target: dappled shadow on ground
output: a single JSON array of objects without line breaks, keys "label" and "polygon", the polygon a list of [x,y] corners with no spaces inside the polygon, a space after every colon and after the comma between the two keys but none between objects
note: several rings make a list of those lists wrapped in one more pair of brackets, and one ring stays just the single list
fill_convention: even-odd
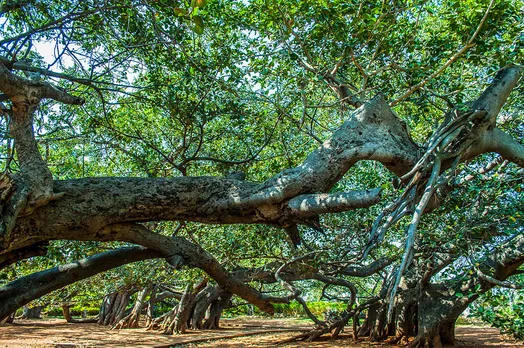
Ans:
[{"label": "dappled shadow on ground", "polygon": [[457,346],[462,347],[490,347],[505,348],[524,347],[524,343],[514,340],[509,337],[500,334],[498,329],[486,326],[463,326],[457,328],[456,332],[457,340]]},{"label": "dappled shadow on ground", "polygon": [[[58,347],[62,348],[97,347],[167,347],[171,346],[182,347],[272,347],[277,342],[298,334],[300,330],[306,330],[311,327],[307,321],[283,319],[249,318],[243,319],[222,320],[223,328],[219,330],[201,331],[190,331],[187,335],[169,336],[143,329],[113,330],[94,324],[71,324],[59,319],[41,320],[21,320],[14,324],[9,324],[0,328],[0,347]],[[509,348],[524,346],[515,341],[502,338],[497,329],[486,327],[471,326],[458,328],[457,335],[460,347],[498,347]],[[329,336],[312,343],[293,343],[282,346],[287,347],[352,347],[356,348],[367,347],[396,347],[390,345],[374,343],[364,340],[354,342],[347,332],[334,342],[330,342]]]}]

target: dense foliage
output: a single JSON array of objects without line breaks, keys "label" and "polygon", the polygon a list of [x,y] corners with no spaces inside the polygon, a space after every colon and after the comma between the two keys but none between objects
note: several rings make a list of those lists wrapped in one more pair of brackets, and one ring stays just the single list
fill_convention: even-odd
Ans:
[{"label": "dense foliage", "polygon": [[497,328],[501,329],[501,332],[509,334],[519,339],[524,339],[524,299],[521,293],[505,292],[488,294],[476,305],[472,315],[479,318]]},{"label": "dense foliage", "polygon": [[[80,106],[44,99],[34,114],[34,134],[40,153],[55,180],[116,177],[169,178],[205,176],[222,177],[241,172],[248,183],[263,183],[285,170],[296,167],[348,120],[354,109],[381,93],[420,150],[430,145],[429,138],[454,110],[467,110],[503,66],[524,63],[524,4],[521,0],[443,1],[408,0],[400,1],[196,0],[12,1],[0,1],[0,63],[19,77],[52,83],[86,101]],[[488,151],[448,166],[449,181],[441,203],[421,218],[412,247],[407,248],[411,211],[387,228],[378,243],[369,234],[381,213],[399,197],[409,191],[390,168],[372,160],[354,160],[349,171],[337,179],[327,191],[332,194],[381,187],[381,202],[367,208],[322,215],[298,226],[303,244],[297,248],[286,240],[286,223],[219,224],[178,219],[135,219],[157,235],[182,237],[209,252],[227,270],[261,267],[274,261],[282,265],[297,259],[328,276],[339,276],[355,285],[362,303],[384,292],[396,295],[395,275],[419,278],[430,265],[448,262],[429,279],[455,285],[482,271],[490,272],[489,255],[506,248],[508,243],[524,232],[524,187],[522,167]],[[71,301],[93,305],[107,294],[126,287],[162,283],[180,290],[206,276],[201,270],[187,267],[175,269],[160,260],[145,260],[96,275],[39,299],[45,305]],[[45,255],[21,260],[1,270],[0,281],[2,285],[39,271],[105,251],[131,245],[124,240],[52,238],[48,242]],[[522,145],[524,136],[523,85],[520,81],[498,116],[496,126]],[[481,318],[521,336],[522,308],[516,293],[511,306],[496,307],[497,294],[484,298],[494,309],[476,309]],[[0,164],[4,173],[23,174],[10,126],[10,101],[2,100]],[[345,286],[313,280],[295,284],[309,302],[322,298],[333,302],[350,301],[351,291]],[[364,277],[343,276],[337,270],[354,265],[369,264],[383,258],[392,259],[388,265]],[[253,282],[251,286],[277,296],[290,294],[282,282]],[[455,292],[454,299],[475,298],[487,289],[479,283],[469,293]],[[294,305],[282,305],[281,311],[294,311]],[[398,269],[406,260],[412,268]]]}]

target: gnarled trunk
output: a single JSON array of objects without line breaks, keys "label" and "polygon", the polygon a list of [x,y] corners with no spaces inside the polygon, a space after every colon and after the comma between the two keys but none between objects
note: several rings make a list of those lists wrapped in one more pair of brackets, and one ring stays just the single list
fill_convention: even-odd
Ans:
[{"label": "gnarled trunk", "polygon": [[455,343],[455,324],[458,317],[477,296],[473,298],[456,297],[453,290],[441,285],[427,284],[422,290],[418,298],[418,309],[417,313],[418,323],[418,333],[414,341],[410,343],[410,347],[424,347],[437,348],[447,344],[451,345]]},{"label": "gnarled trunk", "polygon": [[98,322],[99,325],[108,325],[112,326],[117,324],[124,316],[126,312],[126,308],[129,302],[130,296],[137,290],[134,288],[129,288],[131,289],[126,289],[106,295],[102,303],[100,310]]},{"label": "gnarled trunk", "polygon": [[35,307],[24,306],[23,309],[23,313],[21,317],[21,319],[41,319],[41,314],[43,307],[44,306],[33,306]]},{"label": "gnarled trunk", "polygon": [[163,329],[165,334],[184,333],[188,328],[196,330],[203,330],[215,329],[219,327],[219,323],[223,310],[229,306],[231,298],[233,294],[223,289],[217,285],[208,285],[204,288],[207,280],[197,285],[194,290],[189,284],[186,288],[179,303],[169,312],[160,317],[153,320],[149,328],[158,328]]},{"label": "gnarled trunk", "polygon": [[219,321],[221,317],[223,310],[229,306],[232,295],[230,292],[223,291],[218,299],[213,302],[209,310],[209,315],[204,323],[203,328],[206,329],[219,329]]},{"label": "gnarled trunk", "polygon": [[113,325],[112,329],[137,328],[139,327],[140,314],[143,308],[146,304],[145,300],[151,291],[152,287],[151,286],[147,286],[141,290],[138,294],[136,301],[130,313],[126,316],[120,320],[114,325]]}]

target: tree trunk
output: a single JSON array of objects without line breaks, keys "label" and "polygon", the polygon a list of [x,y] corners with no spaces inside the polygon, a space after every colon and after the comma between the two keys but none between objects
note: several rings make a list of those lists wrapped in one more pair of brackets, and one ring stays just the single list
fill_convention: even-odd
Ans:
[{"label": "tree trunk", "polygon": [[180,302],[171,312],[167,314],[161,327],[164,329],[164,334],[170,334],[177,333],[183,334],[191,323],[191,316],[195,307],[195,301],[198,294],[205,288],[209,279],[206,278],[193,289],[192,284],[188,284],[181,298]]},{"label": "tree trunk", "polygon": [[447,289],[429,285],[424,290],[418,300],[418,333],[415,339],[410,345],[412,347],[421,347],[438,348],[444,345],[453,345],[455,342],[455,323],[458,317],[472,300],[465,298],[457,298]]},{"label": "tree trunk", "polygon": [[369,307],[365,320],[363,324],[360,328],[358,332],[358,336],[368,336],[373,341],[380,341],[386,338],[388,333],[387,312],[387,304],[384,302],[376,302]]},{"label": "tree trunk", "polygon": [[154,309],[156,301],[157,296],[158,284],[155,284],[152,290],[149,300],[147,304],[146,321],[145,325],[148,329],[151,325],[154,317],[155,317],[155,313]]},{"label": "tree trunk", "polygon": [[194,298],[196,295],[192,293],[192,285],[188,284],[185,290],[181,300],[177,307],[176,312],[171,322],[164,332],[164,334],[170,335],[174,333],[181,334],[185,333],[187,328],[187,324],[189,320],[193,303]]},{"label": "tree trunk", "polygon": [[140,314],[142,310],[146,303],[145,299],[151,291],[152,287],[151,286],[147,286],[141,290],[138,295],[134,306],[131,312],[125,317],[120,320],[114,325],[113,325],[112,329],[137,328],[139,327]]},{"label": "tree trunk", "polygon": [[204,329],[219,329],[219,323],[221,316],[223,310],[229,306],[232,295],[232,293],[225,291],[223,291],[219,298],[213,302],[210,308],[209,315],[205,322],[203,326]]},{"label": "tree trunk", "polygon": [[417,304],[412,301],[400,304],[397,308],[398,315],[396,319],[396,323],[395,338],[391,343],[399,343],[404,344],[408,343],[408,339],[416,335],[417,333]]},{"label": "tree trunk", "polygon": [[209,308],[213,302],[217,301],[222,293],[222,290],[217,286],[209,285],[197,295],[195,299],[195,306],[191,318],[191,329],[203,329],[203,323],[206,318],[206,314]]},{"label": "tree trunk", "polygon": [[7,323],[14,323],[15,317],[15,311],[8,316],[6,317],[2,320],[0,320],[0,326],[1,326]]},{"label": "tree trunk", "polygon": [[33,307],[25,306],[23,308],[23,313],[21,317],[21,319],[41,319],[41,312],[43,308],[43,306],[37,306]]},{"label": "tree trunk", "polygon": [[137,289],[132,288],[130,289],[122,290],[105,296],[101,306],[98,322],[99,325],[112,326],[116,325],[124,316],[126,312],[126,308],[129,302],[130,297]]}]

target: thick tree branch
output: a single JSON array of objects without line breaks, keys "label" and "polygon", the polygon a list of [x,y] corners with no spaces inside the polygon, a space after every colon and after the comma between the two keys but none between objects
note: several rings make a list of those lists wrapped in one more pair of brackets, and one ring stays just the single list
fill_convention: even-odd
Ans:
[{"label": "thick tree branch", "polygon": [[47,98],[52,99],[65,104],[80,105],[86,101],[83,98],[72,96],[65,91],[51,84],[45,82],[29,80],[15,74],[8,70],[2,62],[0,62],[0,90],[10,98],[14,103],[19,102],[21,98],[27,99],[30,104],[38,104],[41,99]]},{"label": "thick tree branch", "polygon": [[378,203],[380,199],[381,188],[376,188],[364,191],[345,192],[326,194],[310,194],[300,195],[292,199],[288,202],[288,206],[291,210],[291,212],[298,215],[307,214],[321,214],[347,211],[352,209],[368,207]]},{"label": "thick tree branch", "polygon": [[133,247],[131,248],[123,248],[102,253],[68,264],[32,274],[18,279],[8,284],[0,289],[0,321],[16,310],[20,307],[52,291],[57,290],[65,286],[94,275],[120,266],[129,263],[161,256],[158,252],[140,247]]},{"label": "thick tree branch", "polygon": [[[188,241],[184,238],[176,236],[169,237],[154,233],[141,225],[128,223],[108,225],[96,233],[97,240],[118,240],[138,244],[160,252],[162,256],[169,260],[174,256],[178,256],[182,257],[184,263],[201,269],[214,279],[220,287],[233,293],[255,305],[262,310],[271,314],[273,313],[273,307],[268,299],[262,294],[247,285],[228,271],[211,255],[201,247]],[[88,241],[92,238],[86,236]]]},{"label": "thick tree branch", "polygon": [[484,91],[481,95],[472,105],[472,110],[483,110],[487,111],[491,126],[495,125],[496,119],[502,107],[519,80],[521,72],[523,68],[522,66],[512,64],[501,69],[496,75],[493,81]]},{"label": "thick tree branch", "polygon": [[[64,194],[61,199],[34,212],[31,220],[21,221],[16,232],[4,239],[4,249],[19,248],[39,241],[60,238],[60,230],[75,231],[80,234],[86,231],[93,233],[106,225],[126,221],[184,220],[211,223],[265,223],[284,227],[302,223],[301,216],[293,214],[281,204],[299,195],[326,192],[359,160],[378,160],[394,172],[400,175],[408,171],[418,159],[419,148],[411,139],[405,125],[391,110],[382,96],[378,96],[354,112],[338,131],[299,166],[285,171],[261,184],[257,184],[226,178],[202,177],[184,177],[164,179],[142,178],[96,178],[54,182],[54,189]],[[347,209],[351,204],[343,194],[334,194],[337,199],[317,204],[316,208],[325,211]],[[371,191],[368,203],[375,200],[377,192]]]},{"label": "thick tree branch", "polygon": [[38,256],[44,256],[47,251],[48,242],[43,243],[39,243],[26,247],[4,254],[0,255],[0,270],[16,262],[33,257]]},{"label": "thick tree branch", "polygon": [[310,154],[300,166],[287,170],[265,182],[257,193],[240,202],[257,206],[263,202],[280,202],[304,193],[313,193],[326,192],[357,162],[361,160],[374,160],[380,162],[397,175],[403,175],[411,169],[418,160],[420,149],[412,140],[404,122],[397,117],[392,111],[382,95],[379,95],[350,114],[350,118],[319,148]]},{"label": "thick tree branch", "polygon": [[491,152],[495,152],[501,155],[504,159],[514,163],[520,167],[524,167],[524,145],[519,143],[512,137],[508,134],[498,128],[494,128],[485,135],[483,142],[486,150]]}]

